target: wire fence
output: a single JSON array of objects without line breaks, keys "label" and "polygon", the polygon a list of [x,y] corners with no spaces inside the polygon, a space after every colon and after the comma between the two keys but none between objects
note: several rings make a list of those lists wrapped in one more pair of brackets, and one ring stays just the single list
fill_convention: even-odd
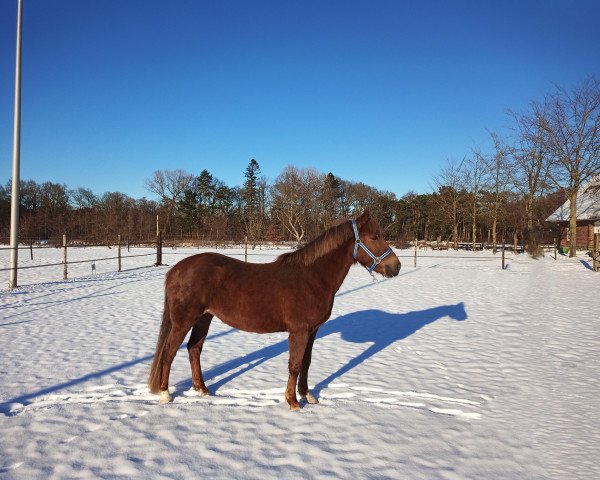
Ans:
[{"label": "wire fence", "polygon": [[[91,273],[96,274],[96,262],[117,261],[117,271],[122,271],[123,260],[144,257],[156,257],[155,265],[160,265],[162,245],[160,236],[153,242],[144,242],[145,245],[155,245],[155,251],[145,253],[123,254],[122,250],[127,247],[127,252],[131,251],[130,241],[122,245],[120,235],[115,245],[117,253],[107,256],[92,255],[91,257],[82,256],[79,252],[95,247],[87,245],[82,245],[76,241],[74,245],[67,242],[66,234],[62,240],[62,246],[50,245],[34,245],[33,240],[27,245],[20,245],[15,248],[8,246],[0,246],[0,251],[5,257],[7,252],[11,253],[16,250],[18,260],[15,267],[12,263],[12,257],[8,267],[0,266],[0,272],[10,272],[11,279],[9,283],[11,288],[17,286],[13,280],[17,278],[18,272],[22,270],[42,269],[63,266],[63,280],[67,280],[69,276],[69,266],[87,264],[91,266]],[[30,262],[34,262],[36,256],[46,263],[28,264],[23,260],[22,251]],[[62,254],[62,259],[53,261],[56,256]],[[46,254],[39,255],[40,251],[45,251]],[[110,249],[114,247],[104,245]],[[149,262],[145,266],[153,265]],[[38,253],[34,257],[34,251]],[[78,274],[82,274],[81,268]],[[77,258],[69,258],[73,256]]]},{"label": "wire fence", "polygon": [[[48,263],[39,265],[21,265],[17,266],[17,270],[31,269],[36,268],[52,267],[57,266],[78,264],[87,263],[93,263],[103,261],[123,259],[139,257],[151,256],[155,257],[155,253],[149,253],[145,254],[130,255],[109,257],[96,258],[81,260],[73,260],[65,262]],[[14,269],[10,267],[5,268],[0,268],[0,272],[10,271]]]},{"label": "wire fence", "polygon": [[[63,236],[63,245],[35,240],[22,240],[22,244],[14,248],[7,246],[0,246],[0,258],[4,257],[5,264],[11,250],[17,250],[18,261],[16,269],[11,266],[4,266],[0,262],[0,272],[26,271],[38,269],[47,269],[63,266],[63,281],[72,277],[69,266],[86,264],[91,266],[91,275],[97,273],[96,262],[117,261],[116,271],[122,271],[123,263],[129,263],[127,270],[131,270],[131,259],[138,259],[142,257],[152,257],[152,261],[135,263],[134,269],[155,266],[168,266],[163,261],[163,255],[181,255],[188,256],[192,254],[194,249],[208,248],[213,249],[223,249],[240,248],[244,249],[243,253],[228,253],[233,256],[241,256],[247,261],[250,256],[264,255],[264,252],[254,251],[265,248],[274,249],[291,248],[290,242],[270,242],[263,244],[250,245],[246,242],[243,246],[230,241],[210,242],[186,242],[178,243],[171,241],[163,243],[161,234],[155,239],[149,241],[121,242],[120,238],[113,245],[101,244],[89,244],[78,240],[70,242]],[[101,248],[116,249],[117,255],[102,256],[96,255],[89,258],[81,258],[81,251],[89,250],[94,248]],[[148,253],[122,253],[126,248],[128,252],[132,250],[153,250]],[[27,264],[27,262],[33,262],[38,259],[46,259],[45,263]],[[63,260],[47,261],[49,258],[61,256]],[[78,269],[78,276],[85,276],[83,269]],[[47,275],[43,275],[47,281],[51,278]],[[34,252],[46,252],[41,254]]]},{"label": "wire fence", "polygon": [[[174,257],[191,255],[195,249],[227,250],[242,249],[241,252],[231,251],[226,254],[242,258],[247,262],[249,257],[258,256],[275,258],[281,254],[272,250],[297,248],[297,244],[286,242],[268,242],[250,246],[247,242],[241,245],[235,242],[203,243],[192,244],[188,243],[179,244],[171,242],[164,244],[160,235],[156,240],[135,243],[127,242],[121,243],[120,238],[114,245],[89,245],[76,241],[69,244],[64,236],[62,246],[29,242],[18,247],[20,261],[16,271],[59,267],[63,266],[63,280],[67,280],[71,274],[70,266],[86,264],[90,265],[92,276],[96,271],[96,263],[116,261],[117,265],[113,271],[122,271],[123,263],[129,263],[127,270],[157,266],[168,266],[163,261],[164,256]],[[436,258],[468,260],[475,262],[498,262],[505,269],[505,251],[514,250],[514,245],[498,245],[498,255],[485,257],[469,256],[473,251],[469,244],[461,245],[461,250],[441,249],[415,242],[414,247],[406,249],[396,249],[396,253],[405,267],[412,265],[416,268],[419,260]],[[106,256],[94,255],[90,258],[76,258],[82,256],[78,252],[100,247],[117,250],[117,254]],[[62,261],[53,261],[37,264],[26,264],[27,261],[33,262],[36,257],[43,259],[49,255],[35,255],[40,251],[52,251],[62,256]],[[132,263],[132,259],[140,259],[144,257],[152,257],[152,261]],[[79,277],[86,276],[85,269],[74,269]],[[0,272],[12,272],[12,267],[4,267],[0,265]],[[10,251],[12,247],[0,246],[0,253]],[[142,253],[129,253],[133,250],[152,250]],[[49,281],[49,275],[38,275],[39,279],[44,276]],[[23,258],[29,253],[29,261]],[[53,274],[52,279],[58,280]],[[511,252],[516,254],[519,250]],[[121,253],[126,249],[127,253]]]}]

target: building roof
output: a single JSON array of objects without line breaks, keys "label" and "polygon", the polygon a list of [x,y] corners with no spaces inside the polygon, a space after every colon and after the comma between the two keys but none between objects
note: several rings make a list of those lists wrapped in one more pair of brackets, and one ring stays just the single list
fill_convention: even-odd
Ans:
[{"label": "building roof", "polygon": [[[600,220],[600,175],[597,175],[581,187],[578,194],[576,203],[577,215],[577,220],[591,220],[593,221]],[[570,210],[569,199],[545,220],[549,222],[560,222],[569,221]]]}]

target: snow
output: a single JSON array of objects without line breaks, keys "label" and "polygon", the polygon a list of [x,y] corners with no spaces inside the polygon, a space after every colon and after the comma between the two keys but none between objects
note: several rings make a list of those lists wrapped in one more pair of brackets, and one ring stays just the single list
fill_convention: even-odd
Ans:
[{"label": "snow", "polygon": [[[193,393],[185,345],[175,359],[170,380],[174,403],[161,406],[145,385],[159,327],[166,267],[150,267],[152,256],[123,259],[124,272],[116,272],[116,260],[96,261],[98,275],[91,275],[90,261],[68,267],[72,279],[62,282],[62,266],[19,271],[20,288],[0,291],[0,478],[22,479],[39,478],[394,478],[413,479],[600,478],[600,380],[599,277],[579,259],[507,255],[508,269],[502,270],[500,257],[489,252],[419,252],[418,267],[413,266],[412,252],[398,251],[404,267],[398,277],[374,282],[363,268],[353,267],[336,298],[332,317],[322,328],[315,344],[309,380],[321,402],[291,413],[282,395],[288,375],[286,334],[260,335],[236,331],[214,320],[202,356],[206,383],[214,395],[202,398]],[[61,262],[62,250],[49,248],[19,254],[21,265]],[[78,260],[115,256],[115,250],[97,247],[70,250],[69,259]],[[251,261],[272,261],[282,250],[254,250]],[[170,264],[199,250],[166,250],[164,260]],[[8,253],[0,251],[0,269],[8,266]],[[241,258],[243,251],[232,249],[223,252]],[[129,255],[153,252],[139,249]]]}]

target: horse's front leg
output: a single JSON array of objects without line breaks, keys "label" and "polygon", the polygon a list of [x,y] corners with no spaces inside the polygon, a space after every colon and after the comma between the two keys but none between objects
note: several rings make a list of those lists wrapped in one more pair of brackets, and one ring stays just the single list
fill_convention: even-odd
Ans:
[{"label": "horse's front leg", "polygon": [[298,384],[298,394],[310,404],[319,404],[318,400],[312,395],[308,388],[308,372],[311,362],[312,350],[317,331],[314,331],[309,337],[303,358],[301,371],[299,375]]},{"label": "horse's front leg", "polygon": [[299,332],[290,332],[289,337],[289,376],[287,386],[285,393],[285,398],[289,405],[291,410],[298,410],[301,408],[296,396],[296,387],[299,374],[301,370],[304,356],[310,335],[308,331],[303,331]]}]

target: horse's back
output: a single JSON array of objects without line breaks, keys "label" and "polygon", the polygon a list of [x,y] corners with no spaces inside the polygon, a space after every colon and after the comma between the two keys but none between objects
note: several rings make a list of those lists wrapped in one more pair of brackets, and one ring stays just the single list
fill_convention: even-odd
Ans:
[{"label": "horse's back", "polygon": [[183,259],[176,264],[167,272],[166,279],[166,286],[176,284],[180,287],[188,287],[201,281],[203,284],[208,281],[214,282],[219,280],[224,274],[240,269],[244,262],[218,253],[210,252],[205,252],[187,257]]}]

